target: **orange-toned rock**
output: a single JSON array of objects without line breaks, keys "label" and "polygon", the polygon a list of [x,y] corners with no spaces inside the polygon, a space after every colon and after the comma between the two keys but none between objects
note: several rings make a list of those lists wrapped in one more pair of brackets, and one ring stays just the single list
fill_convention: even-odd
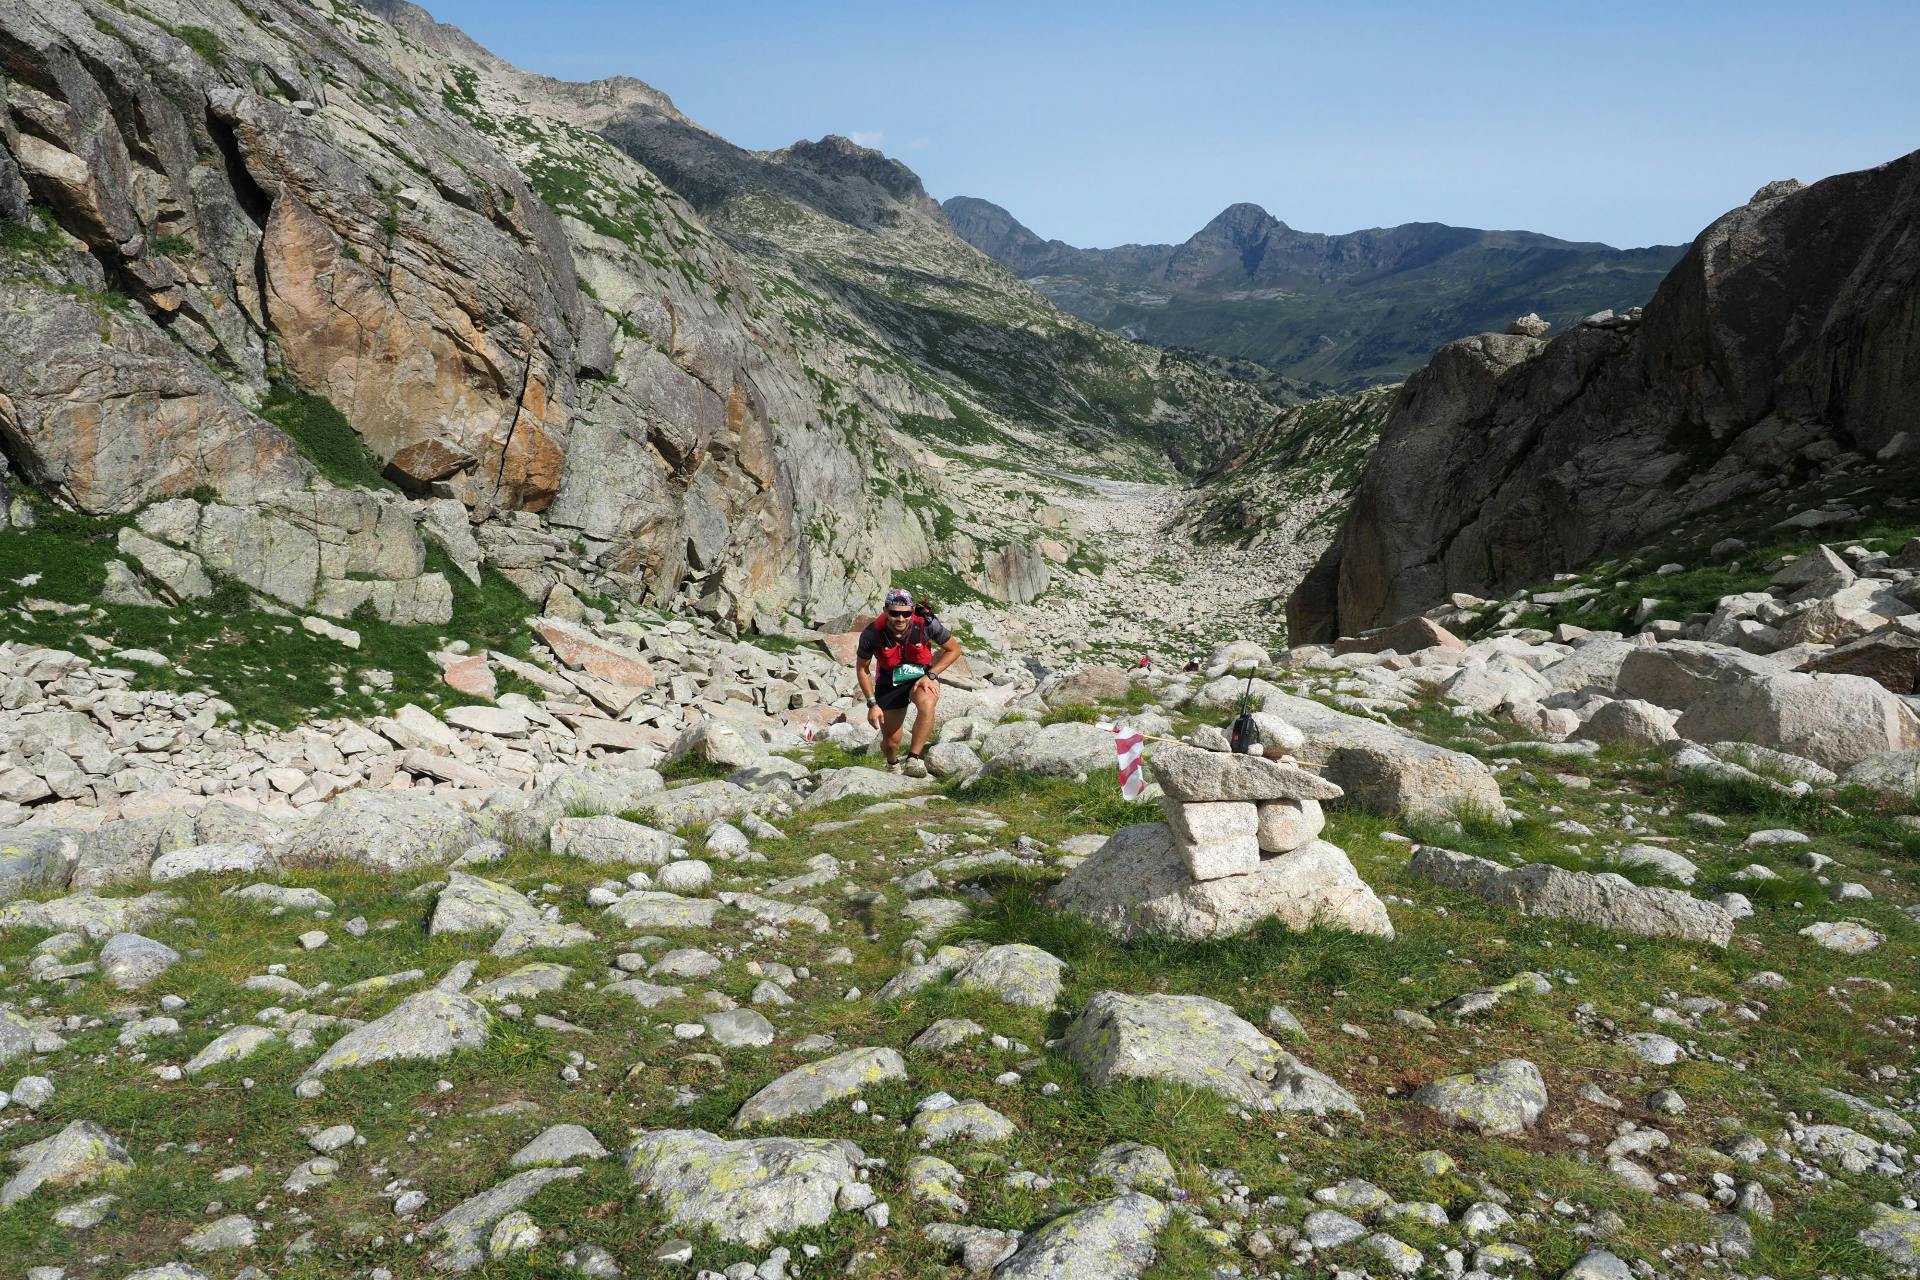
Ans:
[{"label": "orange-toned rock", "polygon": [[583,627],[553,617],[542,617],[534,622],[535,630],[564,665],[613,684],[637,688],[651,688],[656,682],[655,673],[644,657],[635,651],[597,637]]},{"label": "orange-toned rock", "polygon": [[840,665],[852,667],[856,661],[861,631],[822,635],[819,639],[822,646]]},{"label": "orange-toned rock", "polygon": [[385,469],[388,476],[404,487],[416,491],[473,465],[477,460],[471,452],[456,443],[440,437],[433,437],[401,447],[388,461]]},{"label": "orange-toned rock", "polygon": [[623,714],[636,702],[645,696],[645,690],[637,686],[616,684],[579,671],[564,671],[566,680],[609,716],[617,717]]},{"label": "orange-toned rock", "polygon": [[1340,639],[1334,645],[1335,654],[1393,652],[1404,655],[1435,647],[1456,650],[1465,649],[1465,643],[1444,627],[1429,618],[1414,616],[1367,635]]},{"label": "orange-toned rock", "polygon": [[470,696],[484,698],[491,701],[497,694],[497,683],[495,674],[485,658],[476,655],[453,659],[444,666],[443,679],[448,686]]},{"label": "orange-toned rock", "polygon": [[[491,304],[482,282],[428,266],[420,254],[395,254],[379,271],[292,190],[274,199],[260,243],[268,308],[288,369],[299,383],[327,395],[375,452],[391,460],[408,447],[433,439],[448,441],[484,463],[472,471],[465,501],[538,511],[550,504],[558,489],[571,413],[549,388],[549,371],[531,328],[501,315],[499,324],[484,323]],[[545,303],[535,295],[512,297],[532,315]],[[410,221],[401,234],[416,234]]]}]

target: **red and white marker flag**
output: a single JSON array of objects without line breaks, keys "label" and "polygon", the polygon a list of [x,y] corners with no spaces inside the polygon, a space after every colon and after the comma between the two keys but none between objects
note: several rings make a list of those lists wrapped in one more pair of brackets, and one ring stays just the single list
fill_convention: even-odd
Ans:
[{"label": "red and white marker flag", "polygon": [[1130,801],[1138,801],[1145,792],[1146,782],[1141,766],[1144,738],[1140,731],[1116,724],[1114,730],[1118,770],[1122,797]]}]

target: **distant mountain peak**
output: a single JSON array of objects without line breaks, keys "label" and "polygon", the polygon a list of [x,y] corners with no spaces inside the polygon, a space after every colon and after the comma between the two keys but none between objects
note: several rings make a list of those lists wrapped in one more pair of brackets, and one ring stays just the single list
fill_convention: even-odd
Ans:
[{"label": "distant mountain peak", "polygon": [[896,199],[928,205],[932,203],[917,175],[903,163],[841,135],[829,134],[817,140],[801,140],[771,155],[774,161],[796,165],[828,179],[862,178],[881,188]]},{"label": "distant mountain peak", "polygon": [[1199,234],[1203,235],[1210,231],[1264,231],[1278,222],[1260,205],[1248,202],[1237,202],[1230,205],[1208,222]]},{"label": "distant mountain peak", "polygon": [[1557,325],[1608,307],[1622,308],[1644,302],[1683,246],[1622,250],[1521,231],[1491,231],[1426,222],[1332,234],[1296,231],[1254,202],[1231,203],[1182,243],[1085,249],[1039,238],[1002,207],[973,197],[956,197],[942,206],[960,237],[1031,282],[1063,309],[1137,339],[1258,362],[1283,375],[1348,388],[1404,377],[1445,341],[1504,326],[1515,316],[1535,310]]}]

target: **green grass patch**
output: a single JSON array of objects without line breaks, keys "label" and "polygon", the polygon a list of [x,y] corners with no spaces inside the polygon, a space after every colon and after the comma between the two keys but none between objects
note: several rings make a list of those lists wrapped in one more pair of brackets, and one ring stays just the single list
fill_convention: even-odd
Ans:
[{"label": "green grass patch", "polygon": [[723,779],[735,770],[731,767],[708,761],[692,753],[678,760],[661,764],[657,767],[662,777],[670,782],[706,781]]},{"label": "green grass patch", "polygon": [[49,257],[64,248],[65,238],[51,214],[46,209],[34,208],[22,220],[0,218],[0,254],[9,257]]},{"label": "green grass patch", "polygon": [[381,459],[372,452],[337,407],[322,395],[304,392],[286,383],[276,384],[260,407],[260,415],[288,435],[302,452],[330,482],[345,487],[359,486],[376,489],[398,489],[383,476]]},{"label": "green grass patch", "polygon": [[[241,584],[217,577],[214,596],[170,606],[114,605],[101,602],[108,560],[116,558],[115,538],[129,518],[95,518],[64,511],[28,495],[36,514],[35,527],[0,531],[0,638],[89,652],[75,637],[83,632],[106,641],[111,649],[152,649],[175,659],[170,668],[136,668],[135,687],[210,692],[232,704],[241,722],[287,726],[317,715],[371,715],[412,701],[433,708],[472,700],[446,686],[430,654],[457,637],[475,646],[525,654],[529,645],[525,622],[533,608],[497,570],[487,566],[477,586],[454,569],[444,550],[429,542],[426,567],[447,577],[454,597],[454,619],[444,627],[395,625],[364,616],[347,621],[363,638],[357,652],[306,632],[290,616],[261,609]],[[28,598],[84,605],[83,614],[28,610]],[[391,690],[366,683],[366,674],[376,669],[393,675]]]}]

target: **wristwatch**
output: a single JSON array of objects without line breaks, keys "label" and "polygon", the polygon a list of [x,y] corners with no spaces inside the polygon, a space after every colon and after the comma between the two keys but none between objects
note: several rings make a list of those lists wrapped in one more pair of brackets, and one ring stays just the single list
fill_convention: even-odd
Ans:
[{"label": "wristwatch", "polygon": [[877,705],[877,699],[869,696],[866,700],[866,705],[871,709]]}]

